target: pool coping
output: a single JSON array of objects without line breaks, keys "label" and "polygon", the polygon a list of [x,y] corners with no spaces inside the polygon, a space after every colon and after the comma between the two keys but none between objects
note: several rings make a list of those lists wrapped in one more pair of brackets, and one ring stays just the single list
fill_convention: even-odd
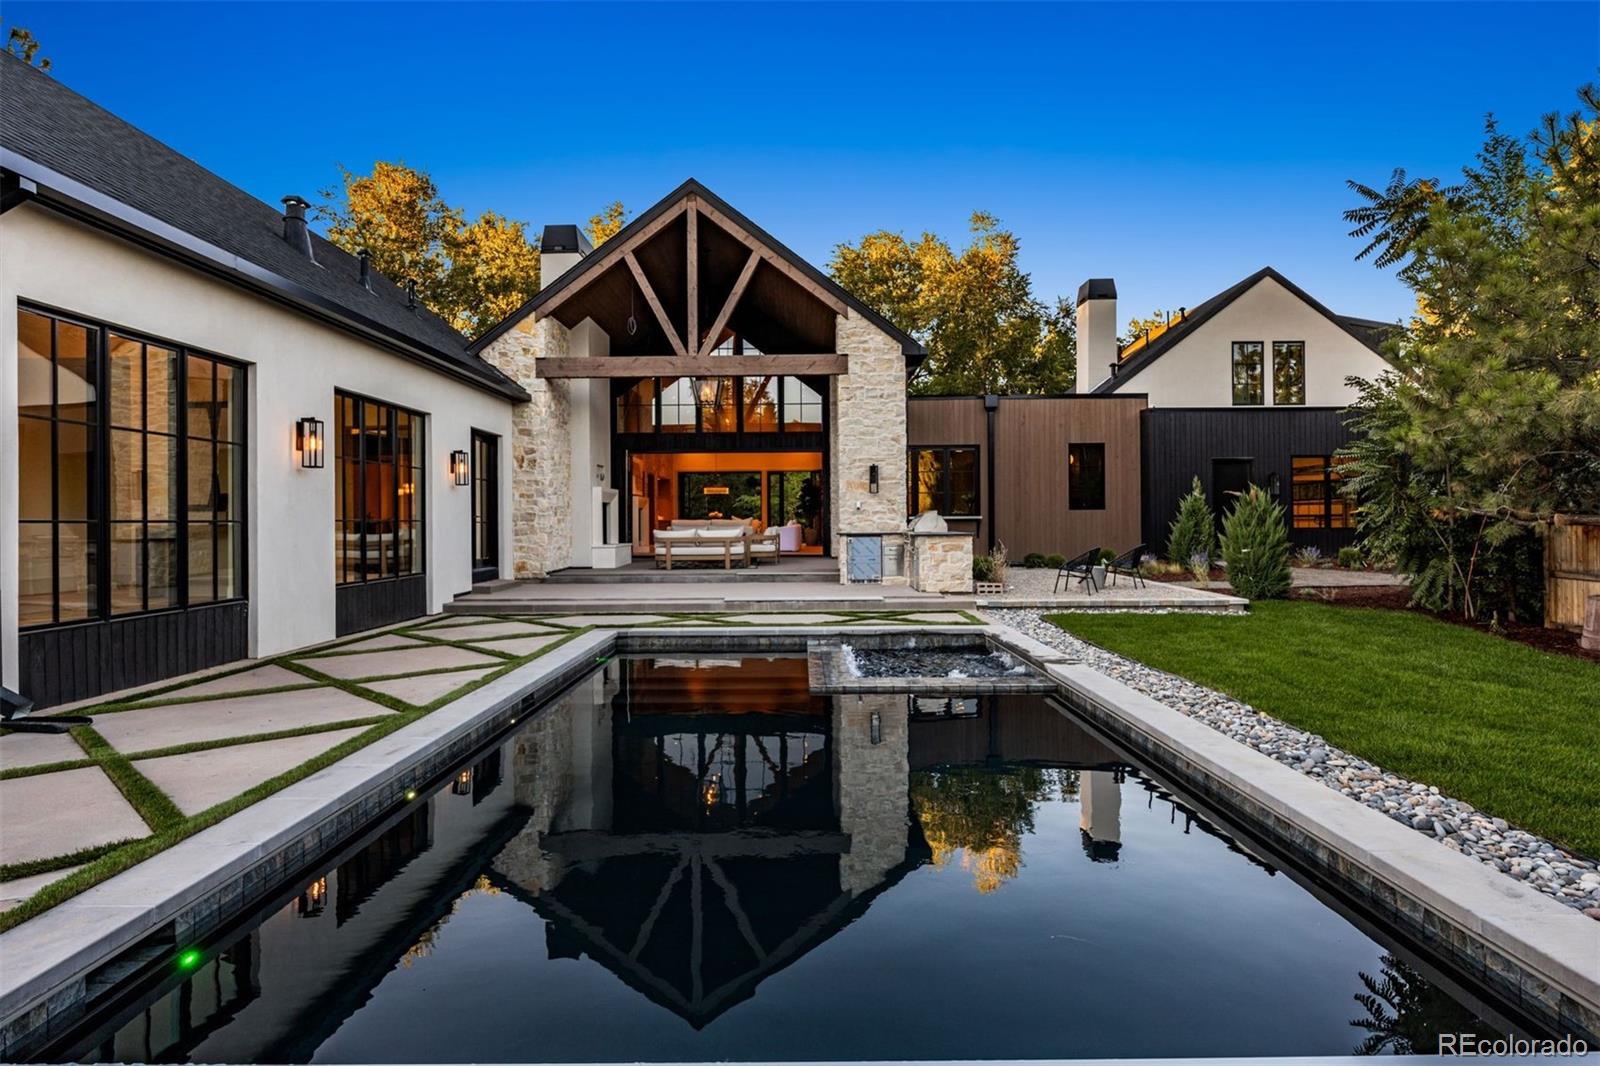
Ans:
[{"label": "pool coping", "polygon": [[[719,652],[804,651],[808,640],[847,633],[904,635],[910,627],[892,624],[728,627],[711,624],[637,628],[596,627],[358,751],[0,935],[0,1060],[13,1061],[74,1027],[90,1006],[90,979],[116,961],[152,942],[170,944],[162,954],[204,939],[280,887],[285,877],[312,859],[352,839],[383,812],[409,802],[407,796],[461,761],[515,720],[588,675],[602,661],[620,653],[672,650],[715,636]],[[988,627],[970,624],[915,626],[915,632],[981,634]]]},{"label": "pool coping", "polygon": [[[1054,651],[1054,660],[1036,660],[1074,711],[1203,800],[1235,815],[1275,847],[1298,860],[1463,973],[1553,1029],[1575,1030],[1593,1046],[1600,1042],[1600,925],[1551,898],[1432,840],[1112,678]],[[1043,644],[999,623],[990,622],[990,637],[1025,658]]]}]

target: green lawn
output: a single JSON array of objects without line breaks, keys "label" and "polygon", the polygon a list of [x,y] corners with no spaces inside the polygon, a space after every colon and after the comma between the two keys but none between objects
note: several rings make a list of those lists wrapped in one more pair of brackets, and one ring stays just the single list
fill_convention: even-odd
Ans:
[{"label": "green lawn", "polygon": [[1600,855],[1600,665],[1538,651],[1500,638],[1410,612],[1350,608],[1303,602],[1260,602],[1245,616],[1106,614],[1057,614],[1049,619],[1081,639],[1222,691],[1400,775],[1434,786],[1493,815],[1591,856]]}]

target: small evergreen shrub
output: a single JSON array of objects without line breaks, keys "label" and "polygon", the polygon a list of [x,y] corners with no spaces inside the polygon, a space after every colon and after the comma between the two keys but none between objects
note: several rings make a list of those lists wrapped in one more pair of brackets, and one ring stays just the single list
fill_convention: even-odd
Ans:
[{"label": "small evergreen shrub", "polygon": [[973,559],[972,573],[975,581],[988,582],[994,580],[994,561],[989,555],[975,555]]},{"label": "small evergreen shrub", "polygon": [[1282,509],[1258,486],[1252,485],[1225,519],[1220,543],[1230,585],[1236,593],[1249,599],[1285,598],[1290,587],[1289,548]]},{"label": "small evergreen shrub", "polygon": [[1362,554],[1360,549],[1354,546],[1346,546],[1339,549],[1338,556],[1338,566],[1349,569],[1358,569],[1362,567]]},{"label": "small evergreen shrub", "polygon": [[1207,501],[1199,478],[1195,476],[1190,493],[1183,498],[1170,528],[1167,556],[1172,561],[1184,566],[1191,566],[1191,561],[1196,554],[1203,554],[1208,561],[1215,555],[1215,517]]},{"label": "small evergreen shrub", "polygon": [[1065,556],[1059,553],[1051,553],[1044,558],[1045,566],[1052,569],[1058,569],[1065,564],[1066,560]]},{"label": "small evergreen shrub", "polygon": [[1117,551],[1107,548],[1101,548],[1098,558],[1099,565],[1108,565],[1117,558]]},{"label": "small evergreen shrub", "polygon": [[1044,554],[1036,552],[1026,554],[1021,564],[1026,568],[1043,568],[1046,564],[1046,558]]}]

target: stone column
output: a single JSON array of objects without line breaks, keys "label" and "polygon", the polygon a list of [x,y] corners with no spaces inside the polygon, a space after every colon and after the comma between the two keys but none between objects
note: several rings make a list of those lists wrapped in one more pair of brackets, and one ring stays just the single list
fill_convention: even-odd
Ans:
[{"label": "stone column", "polygon": [[[906,361],[900,344],[857,313],[836,320],[836,351],[849,356],[849,373],[832,379],[830,394],[830,493],[832,549],[844,568],[840,533],[889,533],[903,530],[906,523]],[[870,492],[869,469],[877,464],[879,492]]]},{"label": "stone column", "polygon": [[567,564],[570,549],[571,491],[570,389],[567,383],[536,378],[533,363],[538,358],[568,355],[569,331],[554,319],[525,319],[484,349],[481,356],[530,392],[530,402],[517,405],[513,413],[514,434],[509,448],[512,495],[510,572],[516,579],[536,579]]}]

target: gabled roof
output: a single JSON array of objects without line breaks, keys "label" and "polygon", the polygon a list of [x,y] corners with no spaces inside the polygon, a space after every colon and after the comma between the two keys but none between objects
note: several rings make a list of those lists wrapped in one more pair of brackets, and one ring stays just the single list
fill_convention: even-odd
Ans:
[{"label": "gabled roof", "polygon": [[0,168],[5,178],[5,209],[29,199],[244,287],[441,372],[515,400],[527,398],[521,387],[468,349],[465,337],[423,307],[409,308],[403,288],[373,271],[371,290],[360,284],[358,259],[313,232],[313,262],[284,241],[281,210],[254,197],[19,59],[0,53]]},{"label": "gabled roof", "polygon": [[1180,343],[1208,320],[1230,305],[1261,281],[1270,278],[1374,352],[1382,356],[1381,345],[1388,332],[1396,328],[1393,324],[1337,315],[1269,265],[1254,273],[1188,311],[1182,319],[1172,324],[1126,360],[1119,363],[1116,374],[1105,379],[1091,391],[1095,394],[1109,394],[1115,392],[1137,374]]},{"label": "gabled roof", "polygon": [[[690,178],[627,224],[610,241],[624,241],[646,227],[691,195],[696,196],[727,217],[772,252],[900,343],[905,356],[920,359],[925,353],[923,346],[876,310],[847,291],[831,278],[773,237],[698,181]],[[599,255],[587,255],[506,318],[473,340],[469,349],[478,352],[561,292],[588,277],[601,260]]]}]

